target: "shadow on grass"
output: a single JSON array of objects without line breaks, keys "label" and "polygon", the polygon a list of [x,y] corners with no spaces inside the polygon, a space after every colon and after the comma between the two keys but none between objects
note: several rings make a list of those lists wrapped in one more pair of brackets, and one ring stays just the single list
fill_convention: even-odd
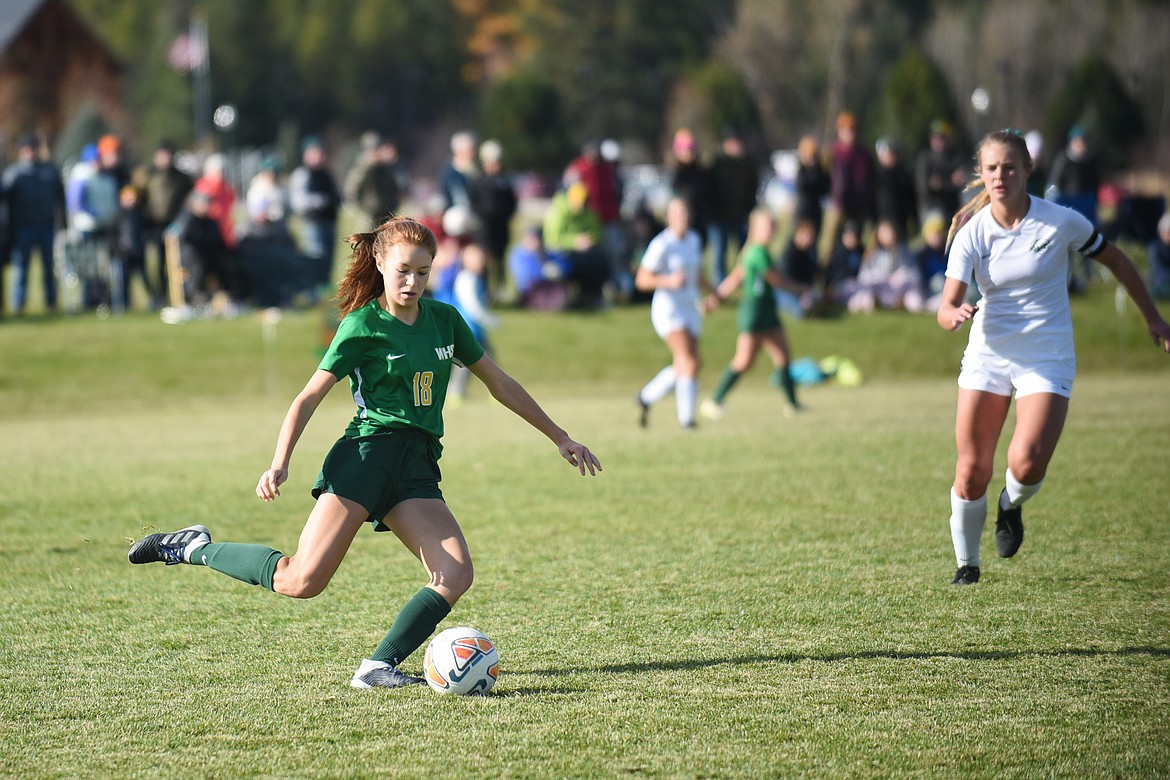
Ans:
[{"label": "shadow on grass", "polygon": [[[590,674],[638,674],[652,672],[691,671],[715,667],[766,664],[793,664],[803,662],[833,663],[842,661],[883,659],[917,661],[921,660],[950,659],[969,661],[996,661],[1026,658],[1076,658],[1146,656],[1161,658],[1170,657],[1170,648],[1147,646],[1137,646],[1114,649],[1072,648],[1057,650],[955,651],[860,651],[851,653],[752,655],[696,660],[667,660],[555,669],[508,669],[509,674],[528,675],[569,679]],[[577,692],[580,688],[570,685],[564,687],[542,688],[511,688],[492,695],[510,696]]]}]

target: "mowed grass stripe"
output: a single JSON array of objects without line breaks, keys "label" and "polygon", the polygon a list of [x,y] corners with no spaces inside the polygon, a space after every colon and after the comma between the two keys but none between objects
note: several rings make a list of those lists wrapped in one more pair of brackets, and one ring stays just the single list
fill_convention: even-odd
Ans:
[{"label": "mowed grass stripe", "polygon": [[[47,365],[0,389],[12,403],[0,419],[0,587],[6,606],[0,614],[0,775],[15,777],[711,777],[1158,776],[1170,771],[1170,526],[1170,490],[1164,477],[1166,369],[1083,372],[1048,485],[1026,509],[1027,539],[1019,556],[1001,562],[985,536],[985,579],[977,588],[953,589],[946,495],[953,468],[953,373],[902,379],[863,364],[884,365],[878,354],[853,354],[871,379],[859,389],[824,385],[805,390],[809,413],[785,420],[761,365],[735,389],[724,420],[691,433],[677,430],[670,401],[655,409],[650,431],[636,428],[632,392],[664,357],[643,320],[621,312],[609,318],[563,320],[566,330],[590,323],[597,341],[631,345],[596,384],[576,383],[562,351],[526,332],[500,348],[556,419],[598,451],[607,469],[599,479],[580,479],[545,440],[475,389],[464,408],[449,410],[443,485],[477,559],[477,583],[445,624],[474,624],[499,643],[504,668],[495,696],[447,700],[425,691],[357,692],[346,684],[358,659],[380,639],[399,604],[421,584],[418,563],[391,537],[362,532],[330,588],[318,599],[297,603],[192,567],[129,567],[124,556],[130,539],[147,530],[206,522],[218,537],[294,549],[320,459],[352,411],[342,388],[336,390],[305,433],[282,499],[266,506],[251,494],[288,402],[312,367],[313,321],[282,323],[277,389],[228,373],[255,347],[223,335],[252,333],[256,323],[213,323],[185,332],[184,383],[160,390],[141,379],[127,404],[117,362],[79,370],[73,410],[48,414]],[[90,327],[74,320],[46,325],[63,342],[82,343]],[[146,339],[157,322],[113,323]],[[962,339],[940,342],[940,358],[956,360]],[[152,372],[180,372],[159,353]],[[508,329],[529,322],[510,314]]]}]

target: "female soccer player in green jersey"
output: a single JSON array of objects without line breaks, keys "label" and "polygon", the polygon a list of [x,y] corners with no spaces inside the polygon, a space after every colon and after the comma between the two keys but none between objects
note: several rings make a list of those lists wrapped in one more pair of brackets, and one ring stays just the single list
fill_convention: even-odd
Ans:
[{"label": "female soccer player in green jersey", "polygon": [[421,562],[430,580],[400,611],[383,640],[352,676],[353,688],[400,687],[424,682],[399,672],[398,665],[423,643],[473,581],[473,568],[465,538],[439,490],[443,403],[452,366],[461,363],[484,383],[495,399],[547,436],[566,460],[583,475],[601,471],[597,457],[552,421],[525,389],[488,358],[455,308],[422,296],[437,248],[432,231],[412,219],[395,217],[371,232],[349,236],[354,255],[337,295],[344,319],[318,368],[292,404],[281,427],[272,464],[260,477],[255,494],[266,502],[277,498],[288,475],[293,449],[314,411],[336,383],[348,376],[358,412],[325,459],[312,492],[316,500],[292,557],[262,545],[212,542],[207,527],[198,524],[172,533],[153,533],[136,542],[128,552],[131,563],[202,564],[234,578],[298,599],[321,594],[338,568],[359,528],[369,521],[376,531],[392,531]]},{"label": "female soccer player in green jersey", "polygon": [[775,270],[767,248],[775,234],[775,220],[767,209],[755,209],[749,217],[749,235],[739,263],[721,283],[714,294],[707,299],[706,308],[711,309],[742,285],[742,294],[737,311],[738,332],[735,353],[720,378],[713,396],[701,404],[700,411],[707,419],[718,420],[723,416],[723,402],[742,374],[752,366],[760,349],[766,350],[774,365],[772,382],[783,390],[786,399],[785,414],[789,416],[799,409],[794,383],[789,370],[790,357],[789,346],[777,308],[774,290],[782,288],[800,294],[807,292],[805,287],[782,276]]}]

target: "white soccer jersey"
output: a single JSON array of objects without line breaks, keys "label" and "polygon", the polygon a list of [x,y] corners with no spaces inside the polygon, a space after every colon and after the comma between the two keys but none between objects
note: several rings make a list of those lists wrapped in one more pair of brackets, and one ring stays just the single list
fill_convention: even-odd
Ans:
[{"label": "white soccer jersey", "polygon": [[1067,283],[1070,252],[1076,252],[1093,257],[1105,247],[1105,241],[1081,213],[1032,196],[1028,213],[1015,229],[1008,230],[995,221],[988,206],[980,210],[958,231],[950,251],[946,276],[969,283],[973,275],[983,296],[971,328],[969,347],[986,349],[1012,359],[1074,357],[1074,346]]},{"label": "white soccer jersey", "polygon": [[683,271],[686,276],[686,283],[679,289],[655,289],[651,303],[651,320],[659,335],[684,328],[698,334],[700,321],[699,310],[700,296],[699,281],[702,270],[702,245],[696,232],[689,229],[681,239],[669,230],[663,230],[649,244],[641,261],[641,266],[656,274],[667,274]]}]

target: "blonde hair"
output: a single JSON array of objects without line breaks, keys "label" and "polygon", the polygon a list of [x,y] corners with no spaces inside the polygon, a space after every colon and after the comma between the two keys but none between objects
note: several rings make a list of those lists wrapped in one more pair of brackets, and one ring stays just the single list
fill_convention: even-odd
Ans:
[{"label": "blonde hair", "polygon": [[[748,224],[749,240],[756,240],[761,225],[765,224],[774,231],[776,223],[776,219],[771,210],[766,207],[757,206],[750,213],[748,217]],[[741,256],[742,252],[743,247],[741,247]]]},{"label": "blonde hair", "polygon": [[336,298],[340,314],[344,316],[360,308],[381,295],[384,290],[383,277],[376,264],[376,258],[385,255],[391,246],[402,244],[425,248],[433,258],[437,252],[437,241],[433,232],[416,220],[406,217],[390,217],[373,231],[351,234],[346,239],[352,250],[351,261],[343,278],[339,283]]},{"label": "blonde hair", "polygon": [[957,232],[977,212],[990,203],[990,196],[985,190],[979,172],[982,151],[989,143],[1001,143],[1012,147],[1019,152],[1023,161],[1025,175],[1030,174],[1033,168],[1033,162],[1024,137],[1016,130],[1004,129],[989,133],[980,142],[976,148],[974,156],[975,168],[975,178],[965,186],[964,191],[981,190],[956,212],[952,218],[946,241],[946,247],[948,251]]}]

